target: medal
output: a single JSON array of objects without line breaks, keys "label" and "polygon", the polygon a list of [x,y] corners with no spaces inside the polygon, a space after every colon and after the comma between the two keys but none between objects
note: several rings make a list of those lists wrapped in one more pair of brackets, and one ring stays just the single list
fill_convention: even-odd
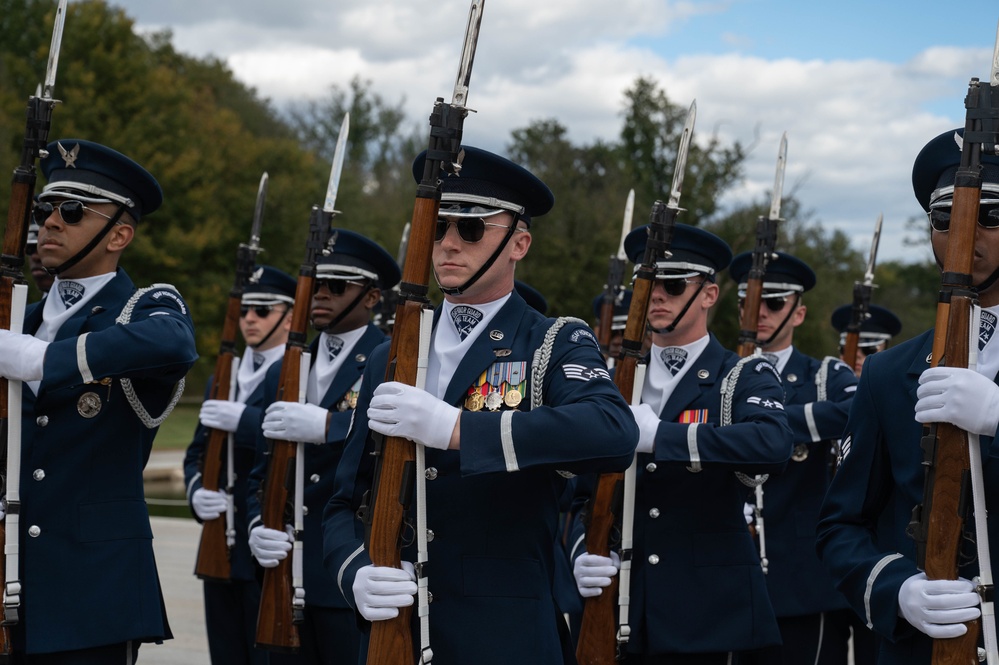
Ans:
[{"label": "medal", "polygon": [[804,461],[808,456],[809,452],[807,446],[804,444],[797,444],[793,450],[792,456],[792,460],[799,462]]},{"label": "medal", "polygon": [[338,402],[337,407],[338,412],[345,412],[349,407],[349,400],[345,398]]},{"label": "medal", "polygon": [[484,403],[484,398],[480,393],[476,392],[468,396],[465,401],[465,409],[473,412],[482,410]]},{"label": "medal", "polygon": [[522,396],[519,390],[515,389],[511,389],[505,394],[503,402],[510,408],[516,408],[522,402]]},{"label": "medal", "polygon": [[78,413],[85,418],[92,418],[100,413],[102,406],[100,398],[95,392],[87,392],[80,396],[77,405]]},{"label": "medal", "polygon": [[485,399],[485,405],[488,410],[495,411],[499,409],[503,402],[503,398],[499,392],[493,391],[488,394]]}]

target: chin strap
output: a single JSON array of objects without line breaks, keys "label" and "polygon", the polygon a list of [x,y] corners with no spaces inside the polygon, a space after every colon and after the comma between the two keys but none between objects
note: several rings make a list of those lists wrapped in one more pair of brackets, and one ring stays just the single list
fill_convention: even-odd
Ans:
[{"label": "chin strap", "polygon": [[515,216],[513,223],[512,223],[502,241],[493,253],[480,269],[460,287],[445,287],[440,285],[440,281],[435,272],[435,278],[441,291],[446,295],[460,295],[475,283],[495,262],[513,235],[517,230],[517,224],[520,218]]},{"label": "chin strap", "polygon": [[120,203],[115,213],[89,243],[75,255],[62,264],[54,268],[46,268],[46,271],[51,275],[55,276],[75,265],[92,251],[118,222],[125,211],[125,206]]},{"label": "chin strap", "polygon": [[355,299],[334,318],[330,323],[323,327],[313,327],[320,332],[324,332],[332,334],[332,329],[344,319],[347,315],[351,313],[354,309],[369,292],[374,288],[374,284],[369,284],[366,288],[361,291]]},{"label": "chin strap", "polygon": [[271,337],[282,323],[287,316],[291,309],[290,304],[284,312],[282,316],[275,324],[272,328],[254,348],[260,347],[266,343]]},{"label": "chin strap", "polygon": [[791,308],[785,318],[768,339],[760,341],[759,344],[760,347],[765,347],[771,343],[779,334],[788,322],[791,316],[799,305],[800,307],[801,295],[796,293],[796,301],[794,307]]}]

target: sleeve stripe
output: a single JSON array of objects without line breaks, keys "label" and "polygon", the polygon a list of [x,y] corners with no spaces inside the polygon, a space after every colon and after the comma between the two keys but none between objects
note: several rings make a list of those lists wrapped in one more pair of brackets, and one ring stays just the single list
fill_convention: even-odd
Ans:
[{"label": "sleeve stripe", "polygon": [[574,543],[569,556],[571,563],[576,556],[577,552],[583,553],[581,552],[580,547],[585,544],[585,533],[580,535],[578,539]]},{"label": "sleeve stripe", "polygon": [[514,411],[511,410],[502,412],[500,423],[500,434],[503,454],[506,465],[506,470],[509,472],[519,471],[519,466],[513,441],[512,428],[512,419]]},{"label": "sleeve stripe", "polygon": [[342,583],[343,575],[346,569],[351,563],[356,558],[364,551],[364,546],[360,545],[353,553],[352,552],[343,563],[338,571],[337,578],[337,585],[341,592],[344,593]]},{"label": "sleeve stripe", "polygon": [[86,339],[90,333],[85,333],[78,338],[76,346],[78,369],[84,383],[91,383],[94,379],[87,362],[86,349]]},{"label": "sleeve stripe", "polygon": [[868,578],[864,598],[866,624],[869,629],[873,629],[873,624],[870,603],[874,584],[877,577],[882,571],[886,567],[895,560],[903,558],[902,554],[896,553],[883,557],[873,568]]},{"label": "sleeve stripe", "polygon": [[687,443],[690,456],[691,468],[690,470],[696,472],[701,470],[699,451],[697,445],[697,440],[696,431],[699,423],[691,423],[687,430]]},{"label": "sleeve stripe", "polygon": [[813,411],[814,406],[814,402],[810,402],[804,405],[804,415],[811,438],[812,442],[817,442],[822,439],[818,430]]}]

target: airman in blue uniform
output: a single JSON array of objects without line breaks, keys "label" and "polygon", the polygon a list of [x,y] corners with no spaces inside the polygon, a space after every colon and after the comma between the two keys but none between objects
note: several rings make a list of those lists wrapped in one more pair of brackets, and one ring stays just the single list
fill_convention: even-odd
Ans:
[{"label": "airman in blue uniform", "polygon": [[[999,388],[994,381],[999,365],[999,343],[992,340],[999,307],[999,231],[995,219],[999,186],[999,157],[981,152],[983,185],[972,278],[982,309],[977,370],[955,367],[930,367],[933,329],[866,359],[843,439],[844,458],[825,498],[818,527],[818,552],[837,584],[858,614],[881,636],[878,665],[930,663],[931,641],[965,634],[964,622],[980,616],[979,599],[970,580],[978,574],[977,558],[962,561],[958,569],[959,580],[928,580],[916,565],[916,543],[905,533],[914,506],[923,502],[924,478],[923,453],[920,442],[924,422],[948,422],[981,437],[986,507],[995,515],[999,480],[999,465],[994,438],[999,417]],[[921,150],[913,166],[913,185],[917,200],[930,217],[931,243],[938,262],[946,250],[955,176],[961,157],[961,130],[951,130],[933,139]],[[993,553],[999,548],[999,539],[990,524],[988,539]],[[965,538],[974,538],[974,528],[969,524]],[[889,528],[879,530],[882,519]]]},{"label": "airman in blue uniform", "polygon": [[[363,543],[363,527],[356,514],[372,482],[371,432],[408,438],[426,447],[427,528],[434,533],[429,543],[429,631],[434,663],[443,665],[528,663],[554,665],[572,658],[564,623],[553,600],[554,553],[560,497],[566,485],[566,472],[623,471],[633,454],[637,431],[627,406],[611,381],[591,330],[583,322],[547,319],[514,290],[514,269],[532,243],[531,220],[549,211],[554,199],[548,187],[527,170],[485,150],[465,146],[460,177],[443,177],[441,209],[433,252],[433,269],[446,301],[436,311],[425,390],[384,380],[389,345],[377,348],[366,370],[354,422],[325,517],[326,565],[349,603],[367,622],[397,617],[400,607],[411,605],[418,587],[411,563],[416,560],[415,546],[403,549],[403,569],[373,566]],[[414,162],[414,175],[423,175],[423,154]],[[414,612],[413,638],[419,640],[418,612]]]},{"label": "airman in blue uniform", "polygon": [[[741,359],[726,349],[707,330],[707,316],[718,297],[717,276],[728,267],[733,253],[719,237],[694,226],[676,225],[669,259],[660,259],[646,319],[652,331],[652,347],[640,404],[631,406],[641,432],[638,446],[632,572],[629,592],[631,637],[627,645],[629,662],[645,665],[672,663],[729,663],[733,653],[779,644],[780,635],[767,592],[760,560],[742,512],[750,475],[779,472],[786,466],[793,445],[780,380],[774,365],[762,358]],[[583,542],[580,534],[575,551],[574,572],[581,596],[597,596],[617,572],[619,560],[580,552]],[[649,230],[643,225],[625,238],[625,249],[632,262],[642,261]]]},{"label": "airman in blue uniform", "polygon": [[[254,647],[260,596],[259,570],[249,550],[246,519],[248,480],[255,462],[260,423],[263,417],[262,406],[265,401],[263,382],[269,367],[283,358],[291,321],[290,311],[294,302],[296,279],[272,266],[262,265],[254,270],[242,294],[239,327],[246,346],[237,371],[237,387],[232,400],[206,399],[213,389],[210,381],[199,415],[199,423],[183,460],[188,501],[197,521],[216,519],[227,512],[229,501],[233,501],[235,541],[230,550],[230,581],[204,579],[204,607],[209,651],[213,665],[267,665],[267,652]],[[231,497],[227,496],[228,455],[224,455],[218,492],[203,488],[202,464],[210,433],[210,428],[232,433],[234,482]]]},{"label": "airman in blue uniform", "polygon": [[379,244],[357,233],[338,229],[332,253],[317,260],[316,285],[311,304],[311,322],[320,333],[310,346],[311,364],[305,403],[275,401],[280,381],[281,361],[275,362],[269,369],[263,386],[263,408],[265,413],[259,435],[257,463],[251,475],[247,519],[250,527],[250,549],[262,566],[273,567],[290,552],[292,543],[287,533],[262,526],[260,489],[264,484],[268,461],[266,439],[305,442],[303,555],[305,600],[304,623],[297,626],[301,647],[297,654],[271,653],[269,663],[314,663],[327,665],[357,662],[361,637],[352,612],[323,563],[322,511],[333,492],[334,476],[343,454],[348,427],[353,416],[362,374],[373,350],[387,338],[371,321],[372,311],[380,299],[382,291],[392,288],[401,278],[396,261]]},{"label": "airman in blue uniform", "polygon": [[[858,344],[858,350],[854,369],[856,376],[860,376],[863,363],[867,356],[884,350],[889,346],[891,339],[901,332],[902,324],[899,318],[887,308],[871,304],[868,309],[868,316],[861,325]],[[847,328],[851,319],[852,305],[843,305],[834,310],[831,316],[831,325],[840,333],[839,348],[840,359],[842,359],[846,342]]]},{"label": "airman in blue uniform", "polygon": [[151,528],[144,498],[142,475],[156,431],[179,397],[185,374],[197,358],[193,326],[186,304],[178,292],[166,283],[138,290],[117,263],[137,232],[140,219],[158,209],[163,193],[153,176],[131,159],[107,147],[84,140],[66,139],[51,143],[40,167],[48,180],[31,213],[38,224],[38,251],[43,265],[56,277],[48,297],[28,308],[23,334],[0,330],[0,376],[24,382],[19,517],[21,612],[15,631],[15,653],[47,663],[125,663],[134,660],[140,642],[158,642],[171,637],[154,559]]},{"label": "airman in blue uniform", "polygon": [[[815,554],[815,531],[819,510],[837,458],[838,442],[844,429],[857,381],[852,369],[837,358],[827,357],[821,360],[805,355],[793,345],[794,330],[805,321],[807,309],[802,296],[816,285],[815,272],[804,262],[789,254],[777,251],[767,264],[758,319],[758,346],[779,371],[785,391],[784,405],[795,445],[789,464],[782,473],[771,475],[763,485],[764,544],[767,561],[767,587],[781,633],[782,644],[741,656],[740,664],[816,663],[826,665],[847,665],[852,611]],[[745,251],[734,258],[728,272],[738,286],[741,318],[753,253]],[[749,498],[749,516],[756,500]]]}]

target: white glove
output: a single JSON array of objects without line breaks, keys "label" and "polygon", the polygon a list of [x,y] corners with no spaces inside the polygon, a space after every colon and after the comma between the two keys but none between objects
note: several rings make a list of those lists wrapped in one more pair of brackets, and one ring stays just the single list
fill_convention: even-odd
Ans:
[{"label": "white glove", "polygon": [[45,353],[49,343],[29,335],[12,332],[8,330],[0,330],[0,349],[4,349],[0,355],[0,376],[11,380],[28,381],[40,381],[43,376],[43,366]]},{"label": "white glove", "polygon": [[194,512],[200,520],[205,521],[215,519],[227,511],[229,503],[229,497],[225,492],[219,491],[214,491],[203,488],[197,488],[192,495],[191,504]]},{"label": "white glove", "polygon": [[599,596],[604,588],[611,585],[611,577],[616,576],[620,568],[620,558],[616,552],[610,551],[610,557],[606,557],[584,553],[574,561],[573,572],[579,593],[583,598]]},{"label": "white glove", "polygon": [[920,631],[935,639],[958,637],[966,633],[967,627],[962,623],[976,619],[982,614],[979,608],[980,599],[971,582],[963,577],[956,580],[927,580],[925,573],[919,573],[905,580],[899,590],[899,614]]},{"label": "white glove", "polygon": [[248,544],[253,555],[262,567],[269,568],[277,566],[280,561],[287,557],[288,553],[292,548],[292,536],[286,531],[279,531],[259,525],[251,530],[248,539]]},{"label": "white glove", "polygon": [[755,505],[748,503],[744,503],[744,517],[747,525],[751,525],[755,518]]},{"label": "white glove", "polygon": [[203,402],[198,418],[205,427],[228,432],[236,432],[246,404],[225,400],[216,400],[210,399]]},{"label": "white glove", "polygon": [[632,412],[639,427],[640,433],[638,444],[635,452],[642,453],[653,453],[655,446],[655,439],[661,420],[649,404],[641,404],[639,405],[631,405]]},{"label": "white glove", "polygon": [[999,418],[999,386],[971,369],[952,367],[935,367],[923,371],[919,378],[918,400],[915,406],[915,419],[920,423],[943,422],[950,423],[971,433],[990,436],[995,434]]},{"label": "white glove", "polygon": [[381,384],[375,389],[367,411],[370,429],[388,436],[400,436],[430,447],[444,450],[448,447],[461,410],[441,400],[423,390],[397,382],[387,382]]},{"label": "white glove", "polygon": [[398,608],[411,606],[418,589],[413,563],[403,561],[401,569],[368,565],[359,569],[355,577],[352,587],[356,606],[360,614],[368,621],[377,621],[395,618],[400,613]]},{"label": "white glove", "polygon": [[262,425],[263,434],[269,439],[275,440],[321,444],[326,442],[327,421],[329,414],[328,410],[316,405],[305,403],[278,401],[270,405],[266,410]]}]

